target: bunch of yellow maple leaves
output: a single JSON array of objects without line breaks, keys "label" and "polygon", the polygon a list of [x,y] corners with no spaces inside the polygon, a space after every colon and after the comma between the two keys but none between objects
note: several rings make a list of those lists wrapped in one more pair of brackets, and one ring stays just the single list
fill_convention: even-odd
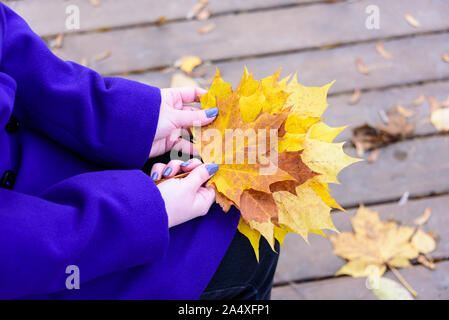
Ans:
[{"label": "bunch of yellow maple leaves", "polygon": [[[223,81],[218,70],[208,93],[201,97],[201,104],[203,109],[219,107],[219,115],[213,123],[202,128],[197,127],[193,128],[194,144],[205,162],[220,163],[220,169],[211,179],[208,184],[216,190],[217,200],[226,213],[233,204],[241,211],[241,217],[238,230],[250,240],[258,260],[260,239],[262,235],[274,250],[274,242],[276,238],[282,245],[286,233],[292,232],[300,234],[306,241],[309,233],[323,234],[323,229],[336,231],[330,215],[331,207],[343,210],[329,193],[329,183],[338,183],[337,174],[345,167],[360,160],[346,155],[343,151],[343,143],[333,143],[334,138],[346,127],[332,128],[325,124],[321,117],[327,106],[327,93],[332,83],[321,87],[307,87],[298,83],[295,76],[289,81],[289,77],[279,81],[280,70],[271,76],[258,81],[245,69],[240,83],[234,91],[232,85]],[[261,169],[273,163],[237,163],[225,160],[226,152],[210,152],[212,141],[210,133],[211,129],[221,134],[220,148],[225,145],[225,130],[240,130],[244,132],[249,129],[257,134],[252,140],[259,141],[258,133],[276,130],[276,143],[274,148],[266,142],[264,160],[271,159],[274,154],[277,160],[276,169],[272,174],[261,174]],[[251,137],[244,141],[233,145],[233,156],[242,153],[248,156],[251,151]]]}]

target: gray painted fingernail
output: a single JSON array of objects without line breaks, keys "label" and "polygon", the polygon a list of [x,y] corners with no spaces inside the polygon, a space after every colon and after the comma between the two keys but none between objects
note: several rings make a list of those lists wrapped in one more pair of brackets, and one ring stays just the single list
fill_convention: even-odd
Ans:
[{"label": "gray painted fingernail", "polygon": [[152,180],[155,181],[158,179],[158,174],[159,173],[155,172],[151,175]]},{"label": "gray painted fingernail", "polygon": [[217,107],[213,107],[215,108],[206,109],[205,111],[207,118],[212,118],[216,116],[217,116],[219,111]]},{"label": "gray painted fingernail", "polygon": [[190,160],[184,162],[179,166],[184,167],[186,167],[190,165],[191,161],[190,163]]},{"label": "gray painted fingernail", "polygon": [[219,165],[217,164],[210,164],[206,165],[206,168],[210,176],[211,175],[212,175],[218,171],[219,167]]},{"label": "gray painted fingernail", "polygon": [[163,175],[164,176],[169,176],[171,174],[172,170],[172,168],[168,167],[164,170]]}]

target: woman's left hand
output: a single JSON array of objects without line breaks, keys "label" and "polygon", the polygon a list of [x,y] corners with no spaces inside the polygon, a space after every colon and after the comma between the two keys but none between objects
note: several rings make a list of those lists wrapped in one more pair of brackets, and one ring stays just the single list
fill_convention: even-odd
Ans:
[{"label": "woman's left hand", "polygon": [[154,157],[163,154],[172,149],[179,150],[185,153],[197,155],[197,153],[190,142],[182,138],[182,131],[187,129],[194,125],[197,126],[203,126],[212,122],[218,114],[218,108],[214,108],[203,110],[197,110],[191,106],[184,105],[199,101],[199,97],[207,92],[206,90],[199,88],[183,87],[185,88],[175,88],[161,89],[161,104],[157,129],[153,145],[149,157]]}]

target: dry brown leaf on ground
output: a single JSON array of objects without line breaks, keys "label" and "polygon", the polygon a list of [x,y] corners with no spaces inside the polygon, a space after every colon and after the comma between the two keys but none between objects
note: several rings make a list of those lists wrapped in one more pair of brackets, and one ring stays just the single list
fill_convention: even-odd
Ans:
[{"label": "dry brown leaf on ground", "polygon": [[367,75],[370,73],[370,70],[361,59],[356,59],[356,63],[355,61],[358,71],[361,73]]},{"label": "dry brown leaf on ground", "polygon": [[426,208],[421,216],[420,216],[415,219],[414,220],[414,224],[420,226],[424,224],[428,221],[432,214],[432,210],[430,208]]},{"label": "dry brown leaf on ground", "polygon": [[408,13],[404,15],[405,18],[408,23],[412,26],[416,28],[420,27],[421,25],[419,21],[410,14],[408,14]]},{"label": "dry brown leaf on ground", "polygon": [[202,64],[202,59],[196,56],[186,56],[181,58],[175,62],[175,67],[179,68],[188,74],[192,72],[194,68]]},{"label": "dry brown leaf on ground", "polygon": [[375,149],[371,151],[369,156],[367,160],[370,163],[374,163],[378,158],[380,153],[379,149]]},{"label": "dry brown leaf on ground", "polygon": [[387,59],[390,59],[394,56],[391,53],[386,50],[381,42],[378,42],[376,45],[376,49],[379,54],[383,57]]},{"label": "dry brown leaf on ground", "polygon": [[353,94],[348,101],[350,105],[351,104],[355,104],[360,100],[361,94],[361,90],[357,89],[355,89]]},{"label": "dry brown leaf on ground", "polygon": [[206,25],[200,28],[199,28],[198,32],[201,34],[209,33],[211,31],[215,28],[215,23],[210,23]]},{"label": "dry brown leaf on ground", "polygon": [[397,108],[392,108],[387,112],[388,118],[388,124],[386,125],[380,123],[377,125],[379,129],[384,131],[392,136],[395,136],[401,138],[405,137],[413,133],[414,129],[414,123],[410,123],[407,118],[407,117],[402,114],[398,112]]}]

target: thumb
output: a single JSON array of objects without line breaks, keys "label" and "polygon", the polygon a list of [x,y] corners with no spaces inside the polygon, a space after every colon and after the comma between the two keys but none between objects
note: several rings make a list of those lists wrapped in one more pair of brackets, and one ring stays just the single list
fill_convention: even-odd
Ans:
[{"label": "thumb", "polygon": [[200,166],[196,168],[185,178],[183,180],[189,184],[197,190],[199,190],[204,183],[209,180],[214,173],[218,171],[220,165],[211,163],[212,164],[205,164]]},{"label": "thumb", "polygon": [[174,110],[174,121],[177,126],[180,127],[203,126],[208,124],[212,122],[218,114],[218,108],[214,107],[209,109],[192,111],[190,110]]}]

